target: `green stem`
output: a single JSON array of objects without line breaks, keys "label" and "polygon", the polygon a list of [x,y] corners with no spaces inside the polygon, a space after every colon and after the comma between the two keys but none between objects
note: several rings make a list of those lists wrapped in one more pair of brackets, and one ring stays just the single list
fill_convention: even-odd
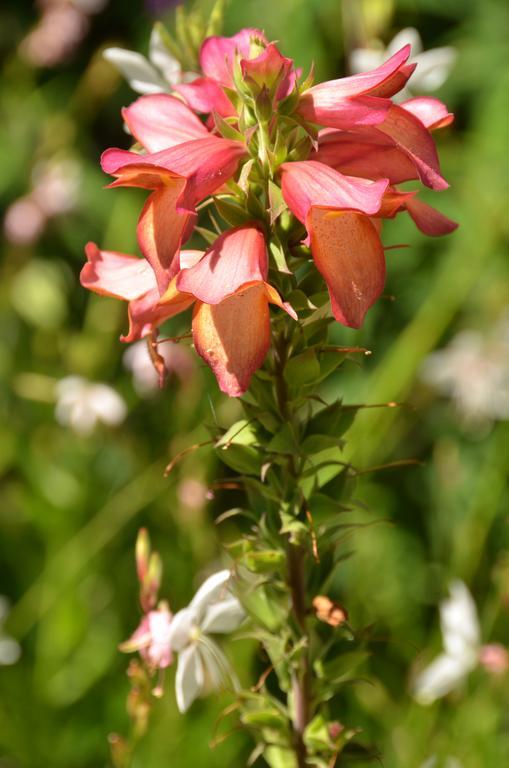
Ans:
[{"label": "green stem", "polygon": [[[307,638],[305,568],[306,548],[289,542],[287,548],[287,580],[290,591],[294,625],[304,641],[303,647],[299,652],[298,668],[294,672],[292,677],[294,749],[298,768],[306,768],[307,751],[304,739],[304,732],[310,718],[310,671]],[[284,375],[284,369],[289,353],[289,344],[286,337],[283,333],[274,339],[276,359],[274,381],[277,400],[282,421],[292,424],[296,422],[295,415],[292,411],[287,385]],[[284,501],[290,501],[294,495],[298,474],[295,460],[292,455],[288,461],[287,472],[286,493],[289,498]]]}]

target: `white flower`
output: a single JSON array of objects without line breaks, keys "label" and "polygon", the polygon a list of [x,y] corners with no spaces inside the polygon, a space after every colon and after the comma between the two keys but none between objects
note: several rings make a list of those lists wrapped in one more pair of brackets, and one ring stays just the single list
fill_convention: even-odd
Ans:
[{"label": "white flower", "polygon": [[361,48],[353,50],[350,57],[350,68],[353,73],[360,73],[377,67],[399,50],[406,44],[411,44],[412,50],[411,63],[416,63],[417,67],[411,78],[410,84],[396,96],[399,101],[410,97],[412,93],[429,92],[436,90],[446,81],[457,57],[455,49],[449,46],[423,51],[421,38],[417,30],[413,28],[406,28],[399,32],[385,49],[380,41],[374,41],[373,46],[368,48]]},{"label": "white flower", "polygon": [[452,398],[458,411],[467,422],[480,423],[484,421],[509,420],[509,323],[505,316],[496,326],[490,335],[486,336],[476,331],[464,331],[456,335],[446,348],[433,353],[424,361],[422,368],[422,378],[444,394]]},{"label": "white flower", "polygon": [[3,621],[7,618],[9,611],[9,602],[4,596],[0,595],[0,666],[8,666],[16,663],[20,657],[21,651],[20,645],[12,638],[3,632],[2,625]]},{"label": "white flower", "polygon": [[103,53],[104,58],[114,65],[117,69],[126,79],[133,90],[141,94],[157,93],[170,91],[172,86],[195,79],[196,75],[193,73],[183,72],[179,61],[170,53],[161,36],[159,29],[156,25],[151,34],[148,59],[140,53],[117,47],[106,48]]},{"label": "white flower", "polygon": [[119,424],[126,418],[127,410],[125,402],[111,387],[102,383],[90,382],[78,376],[69,376],[59,381],[56,388],[57,403],[54,416],[61,425],[68,426],[80,435],[89,435],[100,421],[113,427]]},{"label": "white flower", "polygon": [[188,607],[178,612],[173,618],[169,632],[169,642],[172,649],[178,653],[178,664],[176,676],[176,694],[178,709],[183,713],[187,710],[203,689],[207,676],[215,689],[226,680],[232,680],[232,674],[225,656],[217,645],[208,635],[218,633],[228,633],[234,631],[242,621],[245,614],[237,598],[229,591],[228,584],[232,575],[229,570],[223,570],[209,577],[198,590]]},{"label": "white flower", "polygon": [[478,664],[481,647],[480,629],[476,607],[466,585],[458,580],[449,585],[450,597],[440,604],[440,617],[444,651],[426,668],[418,676],[414,683],[413,695],[420,704],[428,705],[461,685],[468,675]]}]

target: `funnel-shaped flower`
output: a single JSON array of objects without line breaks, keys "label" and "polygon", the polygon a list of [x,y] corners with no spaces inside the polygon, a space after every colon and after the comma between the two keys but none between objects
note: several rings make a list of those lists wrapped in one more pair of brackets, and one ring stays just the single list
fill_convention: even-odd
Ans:
[{"label": "funnel-shaped flower", "polygon": [[410,54],[410,46],[406,45],[383,64],[372,71],[319,84],[310,88],[301,95],[298,112],[306,120],[324,126],[345,129],[355,126],[380,124],[391,107],[390,97],[402,88],[414,70],[415,66],[406,64]]},{"label": "funnel-shaped flower", "polygon": [[[88,262],[82,269],[80,277],[81,284],[86,288],[100,294],[127,301],[129,302],[129,333],[120,339],[125,342],[130,342],[148,335],[164,321],[191,306],[193,300],[183,295],[180,302],[175,302],[170,305],[159,306],[160,296],[154,271],[147,260],[111,251],[102,251],[93,243],[88,243],[85,249]],[[187,257],[200,258],[203,253],[199,251],[187,251]]]},{"label": "funnel-shaped flower", "polygon": [[193,337],[196,350],[212,369],[222,390],[231,396],[239,396],[247,390],[252,375],[262,364],[270,345],[270,324],[269,303],[275,304],[296,318],[294,311],[267,282],[268,257],[263,234],[255,225],[246,225],[228,231],[218,238],[200,261],[188,269],[181,270],[161,299],[160,306],[170,308],[187,300],[196,300],[193,316]]},{"label": "funnel-shaped flower", "polygon": [[377,230],[369,217],[375,215],[380,209],[384,193],[388,185],[387,178],[377,181],[348,177],[318,162],[306,161],[282,164],[282,191],[286,202],[293,213],[306,227],[314,261],[328,286],[334,316],[340,323],[359,328],[367,311],[381,293],[385,278],[385,261],[383,249]]},{"label": "funnel-shaped flower", "polygon": [[182,609],[174,616],[170,626],[168,639],[170,647],[178,653],[178,664],[176,678],[176,690],[177,704],[180,712],[186,712],[202,690],[207,677],[214,688],[219,687],[222,682],[232,678],[228,662],[218,645],[211,639],[210,635],[231,633],[238,627],[245,617],[244,611],[238,600],[229,589],[231,574],[229,570],[223,570],[209,577],[201,586],[187,608]]},{"label": "funnel-shaped flower", "polygon": [[154,270],[159,288],[163,291],[179,269],[178,250],[189,234],[193,223],[197,203],[216,191],[234,174],[241,158],[247,151],[242,143],[209,136],[180,144],[153,154],[143,156],[125,150],[109,149],[102,155],[102,166],[104,171],[116,177],[110,187],[129,186],[154,190],[147,200],[140,217],[137,230],[139,244],[143,254]]}]

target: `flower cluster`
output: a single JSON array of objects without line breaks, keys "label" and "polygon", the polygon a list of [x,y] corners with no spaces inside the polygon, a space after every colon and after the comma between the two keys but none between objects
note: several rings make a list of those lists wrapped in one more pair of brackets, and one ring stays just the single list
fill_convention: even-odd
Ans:
[{"label": "flower cluster", "polygon": [[[216,688],[228,681],[235,681],[228,662],[221,649],[209,635],[230,633],[236,630],[246,616],[240,603],[230,590],[231,573],[227,568],[208,577],[198,590],[188,606],[173,615],[165,601],[157,601],[161,578],[161,565],[159,555],[151,551],[147,532],[142,528],[138,537],[136,551],[137,570],[140,583],[140,602],[143,612],[141,621],[134,633],[120,648],[126,652],[138,651],[150,675],[156,672],[161,673],[172,664],[174,652],[178,654],[178,663],[175,683],[177,704],[180,711],[185,712],[201,692],[207,683]],[[162,686],[160,681],[153,691],[156,696],[162,694]]]},{"label": "flower cluster", "polygon": [[[108,149],[102,156],[102,169],[113,177],[112,187],[137,187],[150,191],[136,226],[142,258],[99,249],[95,244],[86,245],[87,263],[81,273],[82,284],[93,291],[129,301],[130,328],[122,340],[129,342],[154,333],[164,321],[192,307],[192,332],[195,349],[214,372],[222,390],[233,397],[245,393],[253,373],[262,365],[270,345],[270,304],[298,319],[295,311],[282,295],[282,282],[290,293],[299,287],[299,268],[311,259],[327,285],[333,316],[341,323],[357,329],[383,289],[385,277],[384,247],[380,238],[382,221],[406,210],[424,233],[434,236],[452,231],[457,225],[416,197],[416,192],[398,189],[399,183],[418,179],[431,189],[442,190],[449,186],[442,176],[431,131],[449,124],[454,118],[436,98],[414,98],[396,106],[391,98],[404,87],[415,66],[407,63],[411,46],[405,46],[373,71],[315,85],[258,30],[246,28],[233,37],[207,37],[200,50],[202,77],[175,85],[173,94],[157,93],[145,95],[123,110],[125,125],[138,144],[134,150]],[[198,211],[212,199],[230,229],[207,232],[210,245],[207,250],[183,249],[195,230]]]}]

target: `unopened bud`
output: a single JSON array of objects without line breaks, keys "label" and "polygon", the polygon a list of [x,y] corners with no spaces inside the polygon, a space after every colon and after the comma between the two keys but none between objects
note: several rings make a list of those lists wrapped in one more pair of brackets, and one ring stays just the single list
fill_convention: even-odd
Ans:
[{"label": "unopened bud", "polygon": [[148,532],[144,527],[139,532],[137,537],[135,553],[138,578],[141,584],[145,579],[148,569],[150,554],[150,540]]}]

